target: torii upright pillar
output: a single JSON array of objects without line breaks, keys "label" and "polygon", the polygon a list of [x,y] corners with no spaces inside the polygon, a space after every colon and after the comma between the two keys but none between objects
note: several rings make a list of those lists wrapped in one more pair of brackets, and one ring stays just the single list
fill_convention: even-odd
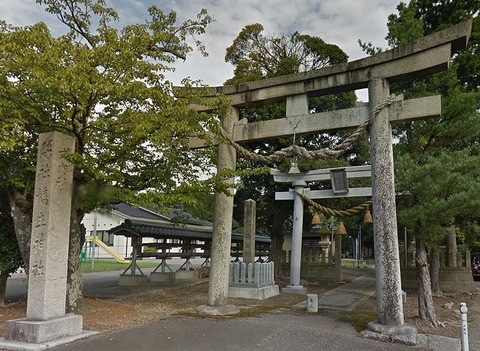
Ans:
[{"label": "torii upright pillar", "polygon": [[[376,290],[377,302],[377,313],[378,323],[389,326],[393,325],[402,326],[404,322],[403,307],[402,303],[400,266],[398,244],[394,179],[394,168],[391,126],[388,115],[388,109],[382,109],[374,119],[370,131],[372,175],[372,186],[373,190],[372,197],[375,216],[373,223],[375,254]],[[373,107],[381,104],[390,94],[388,80],[379,78],[370,80],[368,89],[369,93],[369,105],[373,116]]]},{"label": "torii upright pillar", "polygon": [[[236,308],[227,304],[228,300],[229,266],[231,251],[231,243],[233,203],[233,192],[234,178],[230,177],[222,181],[229,187],[228,193],[220,192],[216,193],[215,198],[215,204],[212,243],[211,253],[212,251],[208,296],[208,306],[199,306],[199,312],[210,314],[227,314],[239,312]],[[230,170],[234,171],[236,168],[236,151],[231,145],[222,143],[218,148],[218,155],[217,174],[221,174],[224,170]],[[227,133],[232,134],[234,123],[238,121],[239,112],[237,108],[231,107],[229,114],[222,118],[222,127]]]}]

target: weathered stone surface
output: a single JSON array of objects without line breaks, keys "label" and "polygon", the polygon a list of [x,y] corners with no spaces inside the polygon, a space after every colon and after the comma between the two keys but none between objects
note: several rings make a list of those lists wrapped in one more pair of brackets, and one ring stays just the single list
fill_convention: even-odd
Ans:
[{"label": "weathered stone surface", "polygon": [[267,286],[258,288],[246,287],[229,287],[229,297],[242,298],[260,300],[268,299],[268,298],[279,295],[279,289],[278,285],[273,285],[271,286]]},{"label": "weathered stone surface", "polygon": [[57,132],[40,134],[37,160],[30,255],[30,267],[28,287],[27,320],[47,320],[65,315],[67,265],[68,253],[73,166],[63,158],[64,153],[73,153],[75,143],[74,138]]},{"label": "weathered stone surface", "polygon": [[417,332],[415,327],[411,325],[407,324],[395,325],[387,325],[381,324],[375,321],[368,323],[366,330],[362,331],[360,335],[367,338],[374,339],[382,341],[391,342],[395,342],[404,344],[409,345],[416,345],[417,341]]},{"label": "weathered stone surface", "polygon": [[51,319],[47,321],[33,321],[25,319],[20,319],[9,321],[8,320],[5,326],[5,336],[6,340],[14,340],[19,342],[38,343],[42,343],[53,340],[76,335],[81,334],[83,326],[83,317],[79,315],[68,314],[59,318]]},{"label": "weathered stone surface", "polygon": [[[354,128],[362,124],[370,119],[370,113],[368,104],[358,107],[312,114],[297,115],[294,117],[282,118],[265,121],[246,123],[238,123],[234,125],[233,134],[233,138],[236,142],[240,142],[265,139],[269,138],[287,136],[292,134],[292,125],[296,125],[296,131],[298,134],[315,132],[320,131],[327,131],[338,130],[346,128]],[[441,112],[441,100],[440,96],[432,96],[402,101],[401,95],[389,108],[389,118],[390,122],[439,117]],[[189,143],[189,148],[198,148],[205,147],[205,142],[198,138],[190,138]],[[213,144],[219,144],[215,140]]]},{"label": "weathered stone surface", "polygon": [[[389,325],[402,325],[404,321],[403,308],[401,301],[401,282],[396,213],[393,154],[391,125],[388,119],[388,110],[384,108],[375,117],[370,130],[372,176],[373,202],[372,206],[375,210],[373,224],[375,256],[376,287],[377,299],[377,315],[380,324]],[[383,79],[375,79],[370,82],[369,89],[369,98],[372,115],[375,108],[383,103],[389,96],[389,83]]]},{"label": "weathered stone surface", "polygon": [[[232,186],[229,195],[223,192],[215,194],[215,204],[213,230],[212,238],[210,274],[208,296],[208,306],[219,306],[226,305],[228,298],[229,268],[231,249],[232,216],[233,210],[233,188],[234,178],[223,180],[227,186]],[[218,157],[217,172],[220,173],[225,170],[236,170],[236,151],[232,146],[225,144],[221,144],[218,148]],[[231,108],[229,115],[222,118],[222,126],[227,133],[232,134],[233,124],[238,121],[239,111],[235,108]]]},{"label": "weathered stone surface", "polygon": [[324,95],[344,91],[366,88],[371,78],[383,78],[395,81],[402,79],[417,78],[423,75],[435,73],[448,68],[449,63],[452,52],[465,47],[471,32],[472,22],[468,21],[430,35],[412,43],[368,57],[348,63],[331,66],[316,70],[266,79],[237,85],[212,87],[208,91],[207,96],[215,97],[219,94],[228,95],[232,105],[239,107],[246,105],[253,106],[284,100],[287,96],[311,93]]}]

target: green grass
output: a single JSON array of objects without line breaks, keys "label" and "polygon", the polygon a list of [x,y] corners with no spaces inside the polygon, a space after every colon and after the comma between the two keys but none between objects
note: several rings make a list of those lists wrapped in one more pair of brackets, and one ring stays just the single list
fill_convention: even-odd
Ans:
[{"label": "green grass", "polygon": [[[84,273],[96,272],[113,271],[118,271],[127,269],[129,264],[125,264],[119,263],[113,260],[95,260],[93,266],[93,271],[92,268],[92,264],[91,259],[87,261],[81,262],[81,272]],[[147,262],[137,261],[138,266],[141,268],[145,268],[156,267],[159,263],[151,262]]]},{"label": "green grass", "polygon": [[375,312],[369,312],[351,311],[346,317],[345,315],[345,319],[349,321],[358,333],[359,332],[366,329],[368,323],[373,321],[377,319],[377,316]]},{"label": "green grass", "polygon": [[[372,260],[362,260],[358,262],[359,264],[359,266],[357,267],[355,259],[347,258],[343,258],[342,261],[342,267],[350,268],[358,268],[373,269],[375,268],[374,261]],[[362,263],[365,262],[365,265]]]}]

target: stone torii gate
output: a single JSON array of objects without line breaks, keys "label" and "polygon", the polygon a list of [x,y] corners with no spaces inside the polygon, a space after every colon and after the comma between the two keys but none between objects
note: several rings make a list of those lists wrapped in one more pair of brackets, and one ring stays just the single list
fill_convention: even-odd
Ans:
[{"label": "stone torii gate", "polygon": [[[212,87],[204,96],[214,98],[220,94],[229,97],[231,106],[229,114],[221,118],[221,125],[232,140],[238,143],[305,133],[323,132],[356,127],[369,120],[372,115],[376,115],[370,126],[373,205],[375,209],[374,230],[377,309],[377,332],[391,335],[396,333],[406,335],[412,331],[404,331],[404,320],[401,293],[400,266],[398,247],[391,122],[438,117],[441,111],[440,97],[436,96],[409,100],[394,103],[387,108],[377,110],[390,96],[390,84],[429,75],[447,69],[453,53],[466,46],[471,30],[471,22],[465,22],[448,29],[434,33],[415,42],[359,60],[311,71],[231,86]],[[228,283],[233,202],[233,194],[218,193],[216,199],[212,246],[212,260],[209,285],[208,305],[212,307],[228,306]],[[349,91],[368,88],[369,103],[363,106],[323,113],[308,114],[308,97]],[[239,109],[269,104],[286,100],[286,118],[254,123],[239,122]],[[218,147],[218,172],[225,169],[236,170],[236,149],[230,144],[220,143]],[[191,148],[199,148],[205,145],[201,140],[191,139]],[[233,178],[224,181],[228,185],[233,185]]]}]

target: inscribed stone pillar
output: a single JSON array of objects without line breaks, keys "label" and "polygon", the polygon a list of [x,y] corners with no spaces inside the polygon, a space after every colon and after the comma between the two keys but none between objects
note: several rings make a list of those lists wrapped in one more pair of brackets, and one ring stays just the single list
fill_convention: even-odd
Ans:
[{"label": "inscribed stone pillar", "polygon": [[[32,225],[29,279],[28,283],[27,318],[7,321],[5,325],[5,341],[0,340],[0,349],[31,350],[45,350],[49,345],[44,343],[55,340],[59,343],[69,342],[95,334],[91,332],[83,332],[83,319],[81,315],[65,314],[67,275],[67,263],[68,259],[73,167],[62,157],[67,153],[73,153],[75,142],[73,137],[56,132],[40,134],[37,160]],[[38,344],[26,347],[25,343]]]},{"label": "inscribed stone pillar", "polygon": [[[375,213],[373,226],[374,234],[377,306],[377,316],[379,324],[392,326],[404,324],[401,288],[400,263],[399,255],[395,199],[393,154],[391,126],[388,117],[388,108],[383,108],[374,119],[370,130],[372,173],[372,192],[373,208]],[[373,110],[389,97],[389,85],[386,79],[375,78],[370,81],[369,88],[369,99],[370,111],[373,115]]]},{"label": "inscribed stone pillar", "polygon": [[243,253],[243,262],[247,264],[251,263],[254,264],[255,262],[255,243],[256,221],[256,202],[252,199],[247,199],[244,204],[244,230]]},{"label": "inscribed stone pillar", "polygon": [[[233,192],[234,178],[230,177],[223,180],[226,185],[230,187],[229,193],[220,192],[215,194],[215,204],[212,243],[212,249],[208,296],[208,306],[223,306],[227,304],[228,296],[229,272],[229,268],[231,253],[231,239],[233,208]],[[224,143],[220,143],[218,147],[218,155],[217,174],[221,175],[223,170],[235,170],[236,166],[236,151],[231,145]],[[223,128],[228,135],[232,135],[234,123],[238,120],[239,113],[237,108],[232,107],[229,114],[223,117],[221,123]]]},{"label": "inscribed stone pillar", "polygon": [[44,321],[65,315],[67,272],[70,221],[73,166],[63,158],[64,153],[74,153],[75,138],[56,132],[40,134],[37,160],[32,227],[30,258],[30,271],[28,283],[27,319]]}]

